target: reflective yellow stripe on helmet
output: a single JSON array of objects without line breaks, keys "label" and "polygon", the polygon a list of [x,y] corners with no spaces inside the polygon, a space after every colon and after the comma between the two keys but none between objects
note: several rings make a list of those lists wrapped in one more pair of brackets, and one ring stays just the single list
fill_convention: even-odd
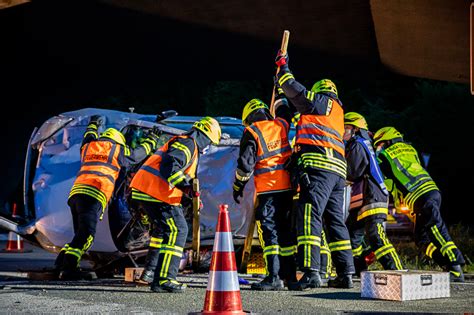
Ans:
[{"label": "reflective yellow stripe on helmet", "polygon": [[123,134],[121,132],[114,128],[107,128],[100,136],[100,138],[107,138],[112,140],[124,146],[125,146],[125,138]]},{"label": "reflective yellow stripe on helmet", "polygon": [[252,99],[245,105],[242,114],[242,122],[244,123],[250,114],[255,111],[259,109],[264,109],[268,110],[268,106],[262,101],[259,99]]},{"label": "reflective yellow stripe on helmet", "polygon": [[377,146],[378,143],[382,141],[387,141],[398,138],[403,138],[403,134],[402,134],[393,127],[384,127],[380,129],[374,134],[373,140],[374,138],[374,146]]},{"label": "reflective yellow stripe on helmet", "polygon": [[192,127],[202,132],[210,139],[212,143],[216,145],[219,144],[221,137],[221,129],[219,124],[217,120],[211,117],[207,116],[200,120],[195,122]]}]

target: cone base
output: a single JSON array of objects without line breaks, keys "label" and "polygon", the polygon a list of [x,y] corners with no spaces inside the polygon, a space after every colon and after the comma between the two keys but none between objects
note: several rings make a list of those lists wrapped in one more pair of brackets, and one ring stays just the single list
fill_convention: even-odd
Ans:
[{"label": "cone base", "polygon": [[32,250],[26,249],[27,250],[23,249],[18,249],[20,250],[14,249],[2,249],[1,251],[0,249],[0,253],[28,253],[32,252]]},{"label": "cone base", "polygon": [[247,311],[243,310],[245,311],[205,311],[188,313],[188,315],[195,315],[208,314],[212,314],[229,315],[235,315],[248,314],[252,314],[251,312]]}]

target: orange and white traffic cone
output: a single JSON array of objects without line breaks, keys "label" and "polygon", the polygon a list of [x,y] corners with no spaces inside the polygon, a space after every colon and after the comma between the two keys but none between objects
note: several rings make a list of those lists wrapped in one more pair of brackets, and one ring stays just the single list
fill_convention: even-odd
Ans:
[{"label": "orange and white traffic cone", "polygon": [[204,310],[199,314],[243,314],[250,313],[242,310],[242,306],[238,276],[231,231],[229,215],[227,209],[228,205],[220,205],[220,208],[214,242],[213,253],[209,273],[208,283],[204,305]]},{"label": "orange and white traffic cone", "polygon": [[[24,249],[24,244],[23,240],[21,236],[11,231],[10,231],[8,235],[8,239],[7,241],[6,248],[1,252],[6,253],[21,253],[30,252]],[[16,212],[17,210],[17,206],[15,202],[13,205],[12,214],[12,218],[14,218],[18,217]]]},{"label": "orange and white traffic cone", "polygon": [[15,233],[10,231],[8,235],[8,239],[7,241],[6,248],[1,252],[8,253],[19,253],[24,252],[24,247],[23,240],[20,236]]}]

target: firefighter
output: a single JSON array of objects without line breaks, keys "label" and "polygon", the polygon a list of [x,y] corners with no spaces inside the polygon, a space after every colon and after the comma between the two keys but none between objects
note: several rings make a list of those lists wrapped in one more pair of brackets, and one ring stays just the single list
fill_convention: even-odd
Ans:
[{"label": "firefighter", "polygon": [[393,127],[385,127],[378,130],[374,135],[374,145],[377,150],[377,156],[381,170],[387,179],[391,181],[392,191],[396,206],[404,205],[415,214],[415,242],[418,248],[445,270],[450,272],[451,280],[455,282],[464,282],[464,276],[461,267],[465,262],[462,254],[452,240],[440,213],[441,195],[437,186],[426,170],[422,167],[416,150],[403,140],[403,135]]},{"label": "firefighter", "polygon": [[[149,231],[150,239],[148,245],[148,249],[143,270],[137,283],[145,285],[149,285],[153,280],[156,267],[158,262],[159,252],[163,238],[162,231],[159,226],[154,227],[148,216],[142,208],[136,209],[129,207],[138,215],[140,222],[144,225],[149,227]],[[133,148],[144,141],[142,128],[133,125],[124,135],[128,143]],[[127,170],[126,182],[124,188],[126,191],[125,195],[129,198],[131,194],[130,181],[142,165],[138,164]]]},{"label": "firefighter", "polygon": [[294,256],[296,249],[295,243],[291,241],[291,224],[290,215],[293,195],[291,187],[290,176],[285,166],[291,154],[291,147],[288,139],[291,117],[287,104],[282,100],[275,102],[276,114],[275,120],[271,115],[268,106],[258,99],[253,99],[244,106],[242,117],[242,123],[246,127],[240,143],[240,149],[233,187],[233,196],[236,203],[239,203],[245,186],[253,174],[257,196],[255,214],[257,229],[262,248],[266,266],[267,275],[261,282],[252,284],[251,289],[256,290],[280,290],[284,288],[283,280],[294,281],[296,276],[296,267]]},{"label": "firefighter", "polygon": [[64,245],[55,262],[56,268],[60,271],[59,278],[64,279],[78,279],[84,276],[79,267],[81,257],[92,245],[94,238],[98,219],[101,220],[114,191],[116,182],[122,169],[130,165],[139,163],[156,149],[158,138],[156,132],[152,131],[141,145],[132,150],[126,145],[124,135],[115,128],[109,128],[99,135],[98,128],[103,122],[103,117],[94,114],[91,118],[84,135],[81,147],[81,167],[69,195],[68,202],[73,217],[74,237],[70,243]]},{"label": "firefighter", "polygon": [[[329,247],[326,239],[326,235],[325,230],[326,230],[324,220],[322,223],[321,237],[320,252],[320,267],[319,271],[322,284],[326,284],[330,278],[332,274],[332,266],[331,255]],[[290,167],[290,175],[292,179],[292,186],[297,187],[295,193],[293,197],[293,211],[292,213],[293,217],[293,221],[295,221],[294,215],[296,211],[299,198],[299,185],[295,181],[298,179],[295,179],[291,172],[294,167]],[[292,119],[292,123],[296,129],[298,122],[301,115],[298,112]],[[297,137],[293,137],[291,143],[293,149],[295,146],[296,138]],[[277,91],[280,91],[284,95],[280,87]],[[296,229],[296,226],[292,226],[292,228]],[[279,92],[279,97],[282,97]]]},{"label": "firefighter", "polygon": [[298,157],[300,194],[297,216],[298,261],[300,269],[304,270],[305,274],[300,280],[289,287],[293,290],[302,290],[321,286],[320,267],[320,258],[322,219],[324,218],[327,228],[328,245],[331,251],[332,261],[336,268],[337,277],[328,281],[329,287],[349,288],[353,287],[352,276],[354,270],[352,253],[349,234],[345,225],[343,212],[346,165],[343,140],[344,124],[342,103],[339,99],[335,84],[330,80],[324,79],[315,83],[310,91],[296,81],[288,66],[288,55],[282,55],[280,50],[276,58],[276,63],[280,70],[277,75],[277,83],[283,90],[285,95],[301,115],[296,130],[296,141],[295,150]]},{"label": "firefighter", "polygon": [[368,126],[364,117],[356,112],[349,112],[344,115],[345,133],[343,138],[346,142],[347,179],[354,187],[358,187],[361,192],[362,198],[356,203],[351,203],[349,215],[346,221],[350,234],[355,268],[358,275],[367,268],[363,253],[364,249],[362,244],[365,237],[376,257],[385,270],[399,270],[403,269],[400,259],[394,247],[387,237],[383,223],[386,219],[388,214],[388,192],[384,182],[384,178],[379,168],[368,131]]},{"label": "firefighter", "polygon": [[188,233],[188,226],[184,216],[182,204],[188,201],[196,193],[192,193],[192,180],[196,178],[199,154],[205,152],[211,143],[217,145],[221,137],[221,130],[218,122],[210,117],[205,117],[195,122],[188,133],[173,137],[145,162],[133,178],[130,185],[132,189],[130,204],[136,209],[144,209],[151,221],[153,230],[150,246],[159,248],[159,256],[151,288],[152,292],[165,292],[180,293],[185,291],[186,285],[179,283],[176,279],[181,258]]}]

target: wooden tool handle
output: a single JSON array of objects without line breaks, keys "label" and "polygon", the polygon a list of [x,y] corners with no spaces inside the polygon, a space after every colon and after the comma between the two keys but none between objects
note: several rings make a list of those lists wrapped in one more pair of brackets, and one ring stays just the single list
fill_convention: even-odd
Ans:
[{"label": "wooden tool handle", "polygon": [[[283,32],[283,36],[281,46],[281,50],[283,55],[286,55],[287,51],[290,33],[287,29]],[[275,87],[273,87],[272,98],[271,97],[270,108],[271,115],[275,117],[275,110],[274,106],[275,98]],[[276,73],[277,75],[280,69],[278,66]]]},{"label": "wooden tool handle", "polygon": [[281,50],[284,55],[286,55],[288,46],[289,39],[290,33],[288,30],[285,30],[283,34],[282,42],[281,46]]},{"label": "wooden tool handle", "polygon": [[200,203],[201,203],[199,194],[200,190],[199,180],[197,178],[193,180],[193,192],[198,193],[193,199],[193,239],[192,244],[193,254],[192,261],[193,269],[195,272],[198,270],[200,261],[200,221]]}]

